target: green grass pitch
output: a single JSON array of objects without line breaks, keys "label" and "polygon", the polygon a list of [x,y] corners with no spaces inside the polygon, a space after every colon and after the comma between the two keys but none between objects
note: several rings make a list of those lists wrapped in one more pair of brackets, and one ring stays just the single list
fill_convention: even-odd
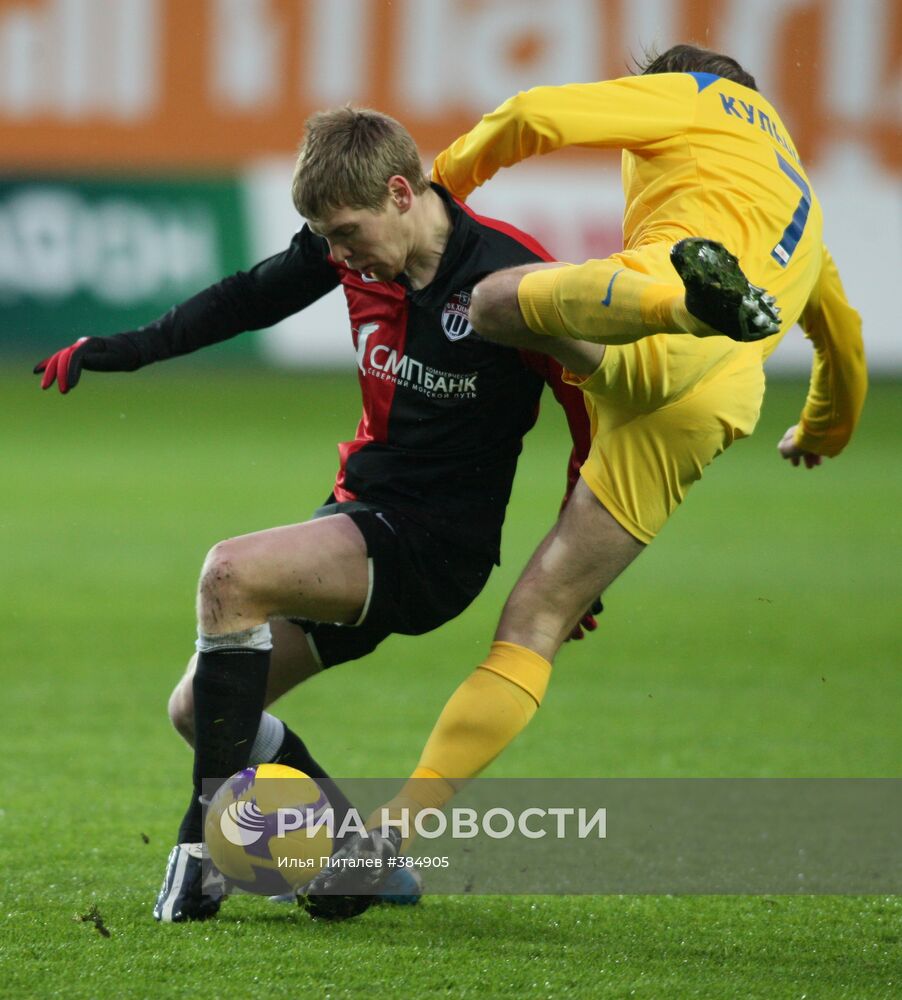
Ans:
[{"label": "green grass pitch", "polygon": [[[902,996],[902,904],[897,897],[428,897],[419,908],[381,908],[344,925],[315,925],[300,911],[248,897],[228,901],[216,922],[158,927],[149,912],[189,789],[190,755],[167,724],[165,701],[193,647],[193,589],[204,552],[221,537],[303,519],[327,494],[336,466],[335,442],[351,436],[359,414],[354,376],[308,376],[220,370],[179,362],[130,376],[87,375],[72,396],[44,393],[17,372],[0,376],[4,436],[0,500],[4,779],[0,807],[0,997],[388,997],[883,998]],[[758,433],[716,463],[653,546],[610,591],[599,632],[561,652],[546,702],[535,721],[489,772],[496,776],[899,776],[902,751],[898,641],[902,396],[896,383],[874,385],[858,438],[845,456],[809,473],[778,461],[774,445],[802,404],[802,384],[773,382]],[[289,694],[278,709],[335,774],[405,775],[446,696],[483,657],[503,600],[519,568],[557,512],[567,448],[559,416],[550,401],[525,450],[506,529],[503,563],[478,601],[460,619],[424,638],[392,638],[368,660],[346,665]],[[76,919],[96,906],[110,935]]]}]

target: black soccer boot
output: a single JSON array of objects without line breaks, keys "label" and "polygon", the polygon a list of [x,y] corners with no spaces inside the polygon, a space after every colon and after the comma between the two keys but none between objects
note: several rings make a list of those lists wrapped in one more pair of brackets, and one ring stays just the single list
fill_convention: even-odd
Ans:
[{"label": "black soccer boot", "polygon": [[723,335],[740,342],[759,341],[780,331],[779,308],[774,297],[761,288],[750,283],[741,269],[737,259],[718,242],[702,238],[688,238],[675,243],[670,252],[671,262],[684,283],[686,307],[692,315]]},{"label": "black soccer boot", "polygon": [[163,882],[154,906],[153,915],[158,922],[173,923],[207,919],[216,915],[224,897],[221,875],[217,880],[215,870],[205,883],[203,878],[204,846],[200,843],[183,843],[175,846],[170,853]]},{"label": "black soccer boot", "polygon": [[314,919],[341,920],[360,915],[373,903],[376,895],[394,869],[393,864],[398,858],[401,842],[401,833],[393,827],[385,837],[379,831],[369,831],[365,835],[355,834],[331,857],[329,865],[312,880],[298,897],[298,902]]}]

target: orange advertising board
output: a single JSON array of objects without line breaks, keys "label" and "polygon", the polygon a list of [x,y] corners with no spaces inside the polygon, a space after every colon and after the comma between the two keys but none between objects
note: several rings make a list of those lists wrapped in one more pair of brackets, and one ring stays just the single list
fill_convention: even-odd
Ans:
[{"label": "orange advertising board", "polygon": [[902,170],[902,125],[898,103],[902,73],[902,5],[896,0],[0,0],[0,169],[8,172],[130,168],[216,171],[294,149],[305,118],[312,111],[350,101],[388,111],[406,122],[425,151],[437,151],[510,93],[532,85],[623,75],[644,44],[665,45],[691,38],[743,60],[792,127],[794,138],[809,162],[816,162],[832,144],[848,139],[866,144],[886,169]]}]

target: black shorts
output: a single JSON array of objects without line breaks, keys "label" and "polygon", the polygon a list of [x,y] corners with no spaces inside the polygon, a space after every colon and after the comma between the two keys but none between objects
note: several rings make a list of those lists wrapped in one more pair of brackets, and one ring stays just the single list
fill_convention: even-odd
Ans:
[{"label": "black shorts", "polygon": [[419,518],[415,521],[400,512],[353,500],[349,503],[333,503],[317,510],[315,517],[343,513],[354,521],[365,539],[370,567],[370,587],[367,601],[359,621],[353,625],[329,624],[291,618],[304,629],[322,666],[328,667],[365,656],[390,634],[421,634],[436,628],[460,614],[481,591],[494,565],[493,555],[463,547],[459,541],[433,528]]}]

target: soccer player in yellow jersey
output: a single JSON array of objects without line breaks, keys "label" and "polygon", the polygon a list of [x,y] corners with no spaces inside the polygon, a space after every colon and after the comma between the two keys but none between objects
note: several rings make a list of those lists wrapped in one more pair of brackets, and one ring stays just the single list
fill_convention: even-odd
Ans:
[{"label": "soccer player in yellow jersey", "polygon": [[[583,345],[580,358],[568,355],[569,380],[581,385],[591,417],[594,444],[568,505],[525,569],[505,606],[490,655],[449,699],[431,735],[416,770],[390,809],[436,807],[448,802],[459,783],[479,773],[525,726],[543,699],[554,656],[589,604],[641,553],[713,458],[756,427],[764,389],[763,362],[789,327],[799,321],[815,347],[810,389],[799,421],[778,444],[783,458],[812,467],[841,451],[853,433],[865,396],[866,378],[859,317],[846,300],[836,268],[822,241],[822,212],[786,127],[749,75],[730,57],[682,44],[649,61],[641,75],[597,83],[536,88],[511,98],[438,156],[432,176],[461,199],[505,166],[571,145],[623,149],[624,249],[609,258],[584,263],[528,265],[492,274],[475,287],[468,318],[484,337],[554,355],[562,343]],[[352,896],[345,911],[317,890],[343,891],[341,880],[328,870],[313,885],[312,912],[330,916],[357,913]],[[350,848],[358,853],[394,851],[399,838],[375,834]]]}]

